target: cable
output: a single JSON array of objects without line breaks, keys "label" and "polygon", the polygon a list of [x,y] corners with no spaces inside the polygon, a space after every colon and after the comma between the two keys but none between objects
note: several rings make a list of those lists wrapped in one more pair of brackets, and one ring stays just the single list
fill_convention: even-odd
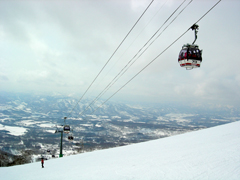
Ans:
[{"label": "cable", "polygon": [[139,59],[143,53],[157,40],[155,39],[158,39],[167,28],[174,22],[177,18],[188,6],[193,0],[191,0],[178,14],[164,29],[163,30],[149,45],[138,57]]},{"label": "cable", "polygon": [[151,19],[141,31],[135,38],[133,41],[126,49],[114,64],[110,69],[108,72],[102,79],[104,79],[116,64],[116,63],[120,62],[119,61],[127,51],[133,44],[140,35],[149,24],[157,14],[158,12],[159,14],[159,12],[166,3],[168,0],[166,0],[155,14]]},{"label": "cable", "polygon": [[210,10],[206,12],[195,24],[196,24],[204,17],[214,8],[216,7],[214,6],[217,6],[220,2],[222,0],[220,0],[210,9],[208,9]]},{"label": "cable", "polygon": [[[176,19],[186,8],[193,0],[191,0],[178,14],[168,25],[169,26],[166,26],[164,30],[154,39],[142,53],[129,65],[130,66],[126,68],[128,69],[124,70],[124,71],[118,78],[118,79],[114,81],[114,82],[111,86],[115,83],[116,83],[116,82],[129,68],[142,56],[151,45],[155,42],[157,38],[159,38],[162,33],[173,23]],[[140,51],[134,56],[135,57]],[[142,48],[141,51],[143,48],[142,46]]]},{"label": "cable", "polygon": [[143,46],[125,66],[112,80],[98,96],[79,114],[79,116],[81,115],[93,104],[113,86],[119,79],[136,61],[136,60],[140,58],[141,56],[153,43],[169,26],[185,9],[193,0],[190,1],[178,14],[170,23],[161,33],[161,34],[157,36],[153,42],[137,57],[137,56],[145,47],[157,34],[161,29],[169,20],[177,11],[184,3],[187,0],[184,0],[174,11],[165,21],[157,31],[151,37]]},{"label": "cable", "polygon": [[71,114],[78,104],[80,102],[87,92],[91,87],[93,83],[94,83],[101,73],[106,66],[115,54],[120,47],[131,32],[134,28],[136,25],[140,20],[151,5],[154,1],[155,0],[152,0],[150,3],[138,19],[130,30],[121,42],[113,53],[105,64],[97,75],[87,89],[78,101],[76,105],[73,108],[65,119]]},{"label": "cable", "polygon": [[[120,88],[106,100],[99,106],[94,110],[92,114],[93,114],[101,107],[109,100],[115,95],[129,83],[144,70],[152,63],[157,59],[166,51],[174,44],[183,36],[190,30],[192,26],[188,29],[174,41],[166,48],[151,61],[143,68],[129,80]],[[211,11],[221,0],[219,0],[216,4],[205,13],[199,20],[194,23],[195,24],[197,23]]]}]

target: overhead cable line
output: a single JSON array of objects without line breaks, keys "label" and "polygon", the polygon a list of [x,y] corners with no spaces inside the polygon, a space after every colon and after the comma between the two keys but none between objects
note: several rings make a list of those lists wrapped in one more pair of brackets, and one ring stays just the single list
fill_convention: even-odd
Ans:
[{"label": "overhead cable line", "polygon": [[119,63],[119,61],[127,51],[133,44],[140,35],[149,24],[157,14],[161,10],[168,0],[166,0],[161,6],[159,9],[154,15],[151,19],[145,26],[141,31],[135,38],[132,42],[126,49],[114,64],[110,70],[108,72],[102,79],[104,79],[111,70],[116,64],[118,61]]},{"label": "overhead cable line", "polygon": [[79,114],[79,116],[81,115],[93,104],[104,94],[115,84],[118,80],[136,61],[136,60],[140,58],[143,53],[144,53],[162,33],[162,32],[166,30],[169,26],[185,9],[193,0],[190,1],[178,14],[170,23],[161,33],[160,35],[159,34],[152,43],[137,57],[137,56],[148,44],[157,34],[162,28],[170,19],[184,3],[187,0],[184,0],[174,11],[165,21],[161,26],[151,37],[139,50],[134,56],[125,66],[112,80],[98,96]]},{"label": "overhead cable line", "polygon": [[118,46],[108,60],[97,75],[89,86],[81,97],[73,108],[65,119],[71,114],[78,104],[82,99],[88,91],[99,76],[103,70],[107,65],[112,58],[123,43],[134,28],[140,20],[151,5],[154,1],[155,0],[152,0],[150,3],[138,19],[130,30]]},{"label": "overhead cable line", "polygon": [[[165,29],[152,41],[140,55],[133,61],[131,63],[123,72],[118,78],[118,79],[115,80],[111,86],[116,83],[117,80],[124,74],[125,74],[126,71],[140,58],[146,51],[156,40],[158,38],[159,38],[162,33],[173,23],[176,19],[186,8],[193,0],[191,0],[178,14],[166,27],[167,28],[163,28]],[[138,54],[140,51],[133,57],[135,58]],[[146,46],[144,45],[145,46],[141,48],[141,50]],[[150,41],[146,42],[149,43],[149,42]],[[110,88],[109,86],[108,90]]]},{"label": "overhead cable line", "polygon": [[[93,114],[108,101],[122,89],[129,83],[144,70],[157,59],[166,51],[182,37],[190,30],[192,26],[188,29],[181,35],[168,46],[159,54],[151,61],[145,66],[136,74],[129,80],[120,88],[106,100],[99,106],[94,110],[92,114]],[[201,18],[197,20],[194,24],[196,24],[200,21],[214,8],[222,1],[220,0],[218,2],[214,4],[214,6],[207,11],[202,17],[201,15]]]},{"label": "overhead cable line", "polygon": [[142,55],[143,54],[144,54],[147,49],[157,40],[155,39],[158,39],[167,28],[172,24],[183,11],[187,8],[189,4],[192,4],[190,3],[194,0],[189,1],[189,2],[178,14],[164,29],[162,31],[148,46],[138,57],[137,59],[141,57]]}]

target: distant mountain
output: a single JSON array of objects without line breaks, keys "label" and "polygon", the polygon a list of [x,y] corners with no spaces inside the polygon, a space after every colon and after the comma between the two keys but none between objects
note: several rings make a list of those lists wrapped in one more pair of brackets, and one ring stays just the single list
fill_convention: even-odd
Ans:
[{"label": "distant mountain", "polygon": [[[99,101],[95,104],[89,105],[93,99],[83,99],[79,104],[77,98],[57,95],[50,96],[26,94],[0,93],[0,150],[13,154],[19,154],[23,149],[28,150],[32,150],[34,154],[47,154],[58,157],[59,151],[60,133],[54,133],[57,129],[61,129],[64,124],[64,117],[67,116],[66,124],[70,125],[74,141],[70,143],[67,139],[68,134],[64,134],[63,145],[63,151],[64,155],[78,153],[100,149],[126,145],[165,137],[186,132],[197,130],[240,120],[238,108],[233,107],[189,105],[165,104],[135,104],[112,102],[108,102],[95,112],[93,111],[104,101]],[[89,107],[80,117],[79,113],[83,112],[89,106]],[[51,148],[51,152],[47,151]]]},{"label": "distant mountain", "polygon": [[[1,107],[0,112],[7,115],[15,112],[24,115],[35,114],[42,115],[46,114],[51,117],[57,117],[62,118],[67,115],[72,111],[69,117],[78,117],[80,112],[82,112],[85,108],[89,106],[93,99],[84,99],[79,103],[77,105],[78,99],[71,97],[57,95],[53,96],[48,96],[29,94],[0,93],[0,101]],[[94,115],[121,116],[130,116],[134,115],[146,117],[151,117],[173,113],[201,114],[230,116],[240,116],[240,110],[237,108],[229,106],[221,106],[209,104],[209,105],[192,104],[188,105],[180,104],[140,104],[133,104],[113,102],[108,102],[105,104],[94,113]],[[92,114],[95,109],[100,105],[101,105],[103,101],[98,101],[92,105],[85,111],[83,115],[87,115]]]}]

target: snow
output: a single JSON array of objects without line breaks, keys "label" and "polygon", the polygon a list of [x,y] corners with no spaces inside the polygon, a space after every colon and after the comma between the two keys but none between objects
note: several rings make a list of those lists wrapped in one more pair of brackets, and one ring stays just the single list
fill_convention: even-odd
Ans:
[{"label": "snow", "polygon": [[103,127],[99,124],[94,125],[97,127]]},{"label": "snow", "polygon": [[19,179],[30,180],[34,179],[37,180],[60,179],[64,180],[68,179],[75,180],[94,180],[98,179],[111,180],[133,179],[142,180],[154,179],[174,180],[179,179],[190,180],[202,179],[234,180],[240,179],[240,121],[231,123],[207,129],[187,133],[166,138],[110,149],[102,150],[45,161],[45,168],[41,168],[40,162],[12,167],[4,167],[0,168],[1,179],[6,179],[10,180]]},{"label": "snow", "polygon": [[7,126],[0,124],[0,130],[4,130],[8,131],[8,134],[15,136],[20,136],[24,135],[27,131],[28,129],[26,128],[14,126]]},{"label": "snow", "polygon": [[45,123],[47,124],[38,124],[38,126],[45,128],[43,127],[50,128],[55,126],[56,125],[49,123]]},{"label": "snow", "polygon": [[15,123],[18,125],[25,126],[29,126],[34,125],[38,122],[36,122],[32,120],[25,120]]},{"label": "snow", "polygon": [[45,132],[48,132],[54,134],[56,130],[45,130]]},{"label": "snow", "polygon": [[191,120],[187,119],[184,119],[188,117],[194,116],[194,114],[181,114],[171,113],[164,116],[166,117],[170,120],[172,121],[183,122],[188,122]]},{"label": "snow", "polygon": [[121,117],[119,116],[113,116],[110,118],[115,119],[121,119]]}]

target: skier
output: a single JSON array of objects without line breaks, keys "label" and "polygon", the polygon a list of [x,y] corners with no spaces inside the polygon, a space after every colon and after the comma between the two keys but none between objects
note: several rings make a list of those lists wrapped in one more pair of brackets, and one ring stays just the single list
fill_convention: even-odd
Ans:
[{"label": "skier", "polygon": [[42,156],[41,160],[42,168],[44,168],[44,158]]}]

